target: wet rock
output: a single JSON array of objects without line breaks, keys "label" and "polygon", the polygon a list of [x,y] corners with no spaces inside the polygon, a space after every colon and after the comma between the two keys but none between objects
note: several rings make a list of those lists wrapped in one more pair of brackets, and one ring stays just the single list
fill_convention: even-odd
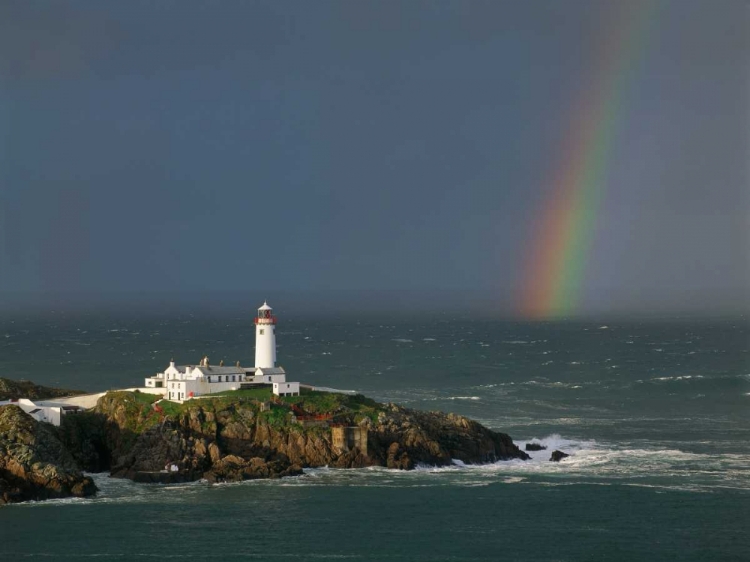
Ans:
[{"label": "wet rock", "polygon": [[279,458],[267,460],[260,457],[255,457],[247,460],[233,455],[227,455],[217,462],[213,464],[210,470],[204,474],[204,478],[211,483],[239,481],[266,478],[276,478],[301,475],[304,471],[297,465],[292,465],[286,458]]},{"label": "wet rock", "polygon": [[550,461],[555,462],[559,462],[564,458],[569,457],[570,455],[561,451],[557,450],[556,450],[551,454]]},{"label": "wet rock", "polygon": [[414,468],[414,463],[409,456],[405,449],[404,450],[398,442],[394,442],[389,447],[387,453],[387,459],[386,464],[387,468],[395,469],[408,470]]},{"label": "wet rock", "polygon": [[525,446],[525,450],[528,451],[538,451],[545,450],[548,448],[540,443],[527,443]]}]

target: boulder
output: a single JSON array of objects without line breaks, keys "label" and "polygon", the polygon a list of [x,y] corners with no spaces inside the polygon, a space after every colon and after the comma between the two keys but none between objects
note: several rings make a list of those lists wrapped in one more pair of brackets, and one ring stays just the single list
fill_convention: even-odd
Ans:
[{"label": "boulder", "polygon": [[554,450],[550,458],[550,461],[555,462],[559,462],[564,458],[569,457],[570,455],[561,451],[557,450]]},{"label": "boulder", "polygon": [[260,457],[255,457],[248,460],[232,455],[227,455],[212,465],[211,469],[202,476],[210,483],[239,481],[264,478],[278,478],[286,476],[297,476],[303,473],[301,467],[291,464],[288,459],[280,458],[267,460]]},{"label": "boulder", "polygon": [[528,451],[538,451],[545,450],[548,448],[540,443],[535,443],[531,442],[533,443],[527,443],[525,446],[525,450]]}]

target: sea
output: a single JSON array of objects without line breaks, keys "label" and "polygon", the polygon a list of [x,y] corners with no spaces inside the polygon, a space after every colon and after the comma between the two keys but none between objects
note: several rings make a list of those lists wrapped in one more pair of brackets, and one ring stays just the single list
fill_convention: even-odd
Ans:
[{"label": "sea", "polygon": [[[299,317],[281,317],[277,330],[278,360],[292,380],[360,392],[373,398],[425,410],[451,411],[470,417],[495,430],[507,432],[521,448],[533,440],[548,447],[531,458],[480,465],[425,466],[406,472],[375,468],[349,470],[315,467],[300,477],[229,484],[145,485],[93,474],[100,491],[95,498],[26,503],[0,508],[0,560],[80,560],[449,561],[689,561],[750,560],[750,323],[747,318],[675,318],[599,321],[516,322],[471,318],[459,315]],[[0,376],[31,380],[41,384],[94,391],[136,386],[175,359],[178,364],[194,364],[207,354],[213,364],[254,363],[254,329],[250,310],[245,314],[146,315],[123,313],[19,315],[0,319]],[[556,448],[571,455],[558,464],[548,460]]]}]

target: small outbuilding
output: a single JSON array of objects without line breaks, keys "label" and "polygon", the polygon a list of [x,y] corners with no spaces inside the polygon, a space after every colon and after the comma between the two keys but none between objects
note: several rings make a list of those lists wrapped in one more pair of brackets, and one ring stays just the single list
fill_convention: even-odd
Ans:
[{"label": "small outbuilding", "polygon": [[273,382],[273,394],[279,396],[296,396],[300,395],[300,382]]}]

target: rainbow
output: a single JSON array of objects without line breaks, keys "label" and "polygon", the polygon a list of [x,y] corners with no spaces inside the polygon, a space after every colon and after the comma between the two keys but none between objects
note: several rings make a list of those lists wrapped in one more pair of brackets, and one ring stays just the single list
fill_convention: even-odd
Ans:
[{"label": "rainbow", "polygon": [[620,2],[625,11],[616,18],[618,24],[615,29],[604,29],[606,38],[598,53],[596,63],[590,75],[592,80],[572,107],[572,126],[563,140],[560,163],[553,172],[547,194],[532,226],[533,232],[523,271],[519,302],[521,316],[530,319],[560,318],[575,313],[580,301],[588,259],[594,238],[598,211],[606,190],[608,166],[611,159],[618,125],[623,120],[623,98],[631,82],[644,45],[647,25],[654,21],[656,2]]}]

